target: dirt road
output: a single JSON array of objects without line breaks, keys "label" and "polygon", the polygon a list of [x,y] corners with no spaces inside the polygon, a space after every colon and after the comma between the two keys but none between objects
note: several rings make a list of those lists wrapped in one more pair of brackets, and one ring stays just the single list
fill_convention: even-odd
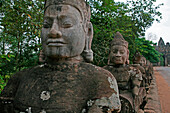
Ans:
[{"label": "dirt road", "polygon": [[158,93],[161,105],[162,113],[170,113],[170,67],[154,67],[154,73],[156,80],[157,87],[158,89]]}]

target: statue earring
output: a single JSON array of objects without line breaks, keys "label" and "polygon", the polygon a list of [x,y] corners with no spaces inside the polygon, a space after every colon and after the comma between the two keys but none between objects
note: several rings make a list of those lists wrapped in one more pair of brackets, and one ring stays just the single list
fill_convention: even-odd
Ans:
[{"label": "statue earring", "polygon": [[84,50],[82,55],[85,61],[89,63],[93,61],[93,51],[91,50]]}]

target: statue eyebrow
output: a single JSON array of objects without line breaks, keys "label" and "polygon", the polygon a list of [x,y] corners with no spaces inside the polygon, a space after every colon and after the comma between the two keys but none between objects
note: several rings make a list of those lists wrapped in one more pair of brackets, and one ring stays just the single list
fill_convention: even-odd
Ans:
[{"label": "statue eyebrow", "polygon": [[50,15],[44,16],[44,19],[51,19],[58,18],[56,19],[68,18],[72,18],[74,16],[70,15],[62,15],[64,14],[60,15],[56,16],[58,17],[54,16],[48,16]]},{"label": "statue eyebrow", "polygon": [[67,18],[72,18],[74,16],[70,15],[60,15],[59,14],[58,19]]},{"label": "statue eyebrow", "polygon": [[51,20],[55,17],[48,16],[44,16],[44,20]]}]

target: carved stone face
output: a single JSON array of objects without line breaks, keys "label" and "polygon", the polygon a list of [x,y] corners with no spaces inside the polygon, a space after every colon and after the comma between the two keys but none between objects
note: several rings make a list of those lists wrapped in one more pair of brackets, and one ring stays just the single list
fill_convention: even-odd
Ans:
[{"label": "carved stone face", "polygon": [[146,64],[146,61],[145,57],[142,57],[140,61],[140,65],[143,66],[147,65]]},{"label": "carved stone face", "polygon": [[127,61],[129,56],[129,52],[127,48],[123,46],[119,45],[116,45],[111,47],[110,58],[110,62],[114,64],[119,65],[126,64],[126,60]]},{"label": "carved stone face", "polygon": [[84,49],[85,45],[85,39],[86,35],[85,31],[83,27],[82,17],[80,13],[76,8],[69,5],[50,5],[46,10],[44,16],[44,25],[42,29],[42,44],[44,52],[47,57],[54,58],[64,58],[77,56],[81,54]]},{"label": "carved stone face", "polygon": [[137,56],[133,59],[133,63],[138,64],[140,63],[141,58]]}]

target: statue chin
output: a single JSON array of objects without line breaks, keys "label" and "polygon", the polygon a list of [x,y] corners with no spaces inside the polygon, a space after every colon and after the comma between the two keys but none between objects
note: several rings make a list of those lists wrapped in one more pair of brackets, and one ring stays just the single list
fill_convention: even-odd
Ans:
[{"label": "statue chin", "polygon": [[126,62],[118,61],[113,61],[115,62],[111,62],[111,64],[116,65],[124,65],[125,63]]}]

